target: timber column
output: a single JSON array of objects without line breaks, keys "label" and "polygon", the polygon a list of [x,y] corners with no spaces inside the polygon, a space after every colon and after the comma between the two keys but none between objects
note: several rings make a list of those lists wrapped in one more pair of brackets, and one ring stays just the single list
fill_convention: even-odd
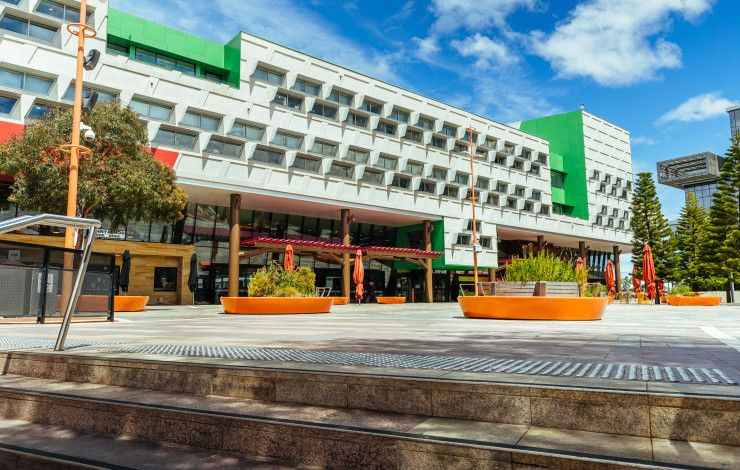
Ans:
[{"label": "timber column", "polygon": [[542,235],[538,235],[537,238],[537,253],[539,254],[543,250],[545,245],[544,236]]},{"label": "timber column", "polygon": [[[341,280],[342,296],[346,298],[350,298],[350,256],[349,252],[344,252],[342,255],[342,265]],[[341,240],[343,245],[350,245],[350,216],[349,209],[341,209]]]},{"label": "timber column", "polygon": [[230,222],[229,245],[228,282],[228,297],[239,297],[239,255],[241,238],[240,229],[240,220],[241,198],[241,194],[231,194],[230,199]]},{"label": "timber column", "polygon": [[586,245],[584,241],[579,241],[579,247],[578,245],[579,255],[584,263],[584,267],[588,265],[587,261],[586,250]]},{"label": "timber column", "polygon": [[[432,258],[425,259],[425,301],[428,303],[433,303],[433,281]],[[425,251],[432,251],[431,233],[432,233],[433,228],[430,220],[423,220],[423,242]]]},{"label": "timber column", "polygon": [[616,291],[618,294],[621,290],[621,274],[620,259],[621,251],[618,245],[614,245],[613,250],[614,262]]}]

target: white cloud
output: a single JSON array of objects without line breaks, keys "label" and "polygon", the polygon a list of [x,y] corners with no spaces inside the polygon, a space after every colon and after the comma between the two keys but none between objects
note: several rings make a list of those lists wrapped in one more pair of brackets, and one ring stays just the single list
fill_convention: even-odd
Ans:
[{"label": "white cloud", "polygon": [[631,138],[631,143],[635,145],[651,146],[656,144],[659,142],[658,141],[652,138],[644,136],[639,136],[639,135]]},{"label": "white cloud", "polygon": [[500,42],[495,41],[486,36],[477,33],[462,40],[452,40],[451,45],[462,57],[471,57],[476,58],[475,64],[478,69],[488,69],[493,67],[510,65],[518,62],[518,57],[512,54],[506,45]]},{"label": "white cloud", "polygon": [[674,15],[692,22],[711,9],[714,0],[589,0],[576,7],[565,21],[557,25],[553,33],[533,32],[530,38],[532,50],[550,62],[561,78],[589,77],[600,84],[610,86],[622,86],[656,78],[660,70],[681,67],[681,51],[679,46],[665,39],[665,34]]},{"label": "white cloud", "polygon": [[417,50],[416,52],[418,57],[424,60],[430,60],[440,51],[440,47],[436,36],[429,36],[425,38],[421,38],[415,37],[412,39],[417,46]]},{"label": "white cloud", "polygon": [[532,9],[538,4],[539,0],[434,0],[429,8],[437,18],[432,27],[432,31],[438,34],[449,33],[462,28],[478,31],[494,26],[501,28],[505,27],[505,19],[509,14],[522,7]]},{"label": "white cloud", "polygon": [[723,97],[719,92],[711,92],[691,97],[675,108],[669,111],[659,118],[658,123],[681,122],[690,122],[707,120],[725,114],[727,108],[733,104],[733,101]]}]

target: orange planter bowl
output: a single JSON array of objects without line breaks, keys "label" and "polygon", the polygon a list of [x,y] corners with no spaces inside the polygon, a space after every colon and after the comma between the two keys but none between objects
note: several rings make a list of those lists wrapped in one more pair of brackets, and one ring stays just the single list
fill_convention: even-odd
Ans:
[{"label": "orange planter bowl", "polygon": [[349,304],[349,298],[347,297],[343,297],[336,296],[332,297],[328,297],[332,299],[333,299],[333,305],[345,305]]},{"label": "orange planter bowl", "polygon": [[380,296],[382,297],[377,297],[377,300],[378,304],[404,304],[406,301],[406,297],[402,296]]},{"label": "orange planter bowl", "polygon": [[144,311],[149,300],[149,296],[114,296],[114,312],[137,312]]},{"label": "orange planter bowl", "polygon": [[328,297],[221,297],[221,303],[226,314],[244,314],[248,315],[273,314],[310,314],[329,313],[334,298]]},{"label": "orange planter bowl", "polygon": [[686,296],[670,296],[669,294],[666,298],[668,304],[674,306],[718,306],[721,302],[721,296],[698,296],[694,297]]},{"label": "orange planter bowl", "polygon": [[531,320],[549,320],[588,321],[601,319],[608,303],[608,297],[540,297],[518,296],[459,296],[458,301],[461,309],[466,317],[472,318]]}]

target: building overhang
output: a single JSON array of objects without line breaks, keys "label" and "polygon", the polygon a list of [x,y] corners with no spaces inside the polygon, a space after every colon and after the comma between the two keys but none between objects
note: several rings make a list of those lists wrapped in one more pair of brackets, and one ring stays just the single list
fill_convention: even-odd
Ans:
[{"label": "building overhang", "polygon": [[556,246],[567,248],[578,248],[579,242],[583,241],[587,244],[588,248],[592,250],[611,252],[616,245],[619,249],[625,252],[631,249],[632,245],[628,243],[620,243],[596,238],[543,231],[542,230],[534,231],[509,226],[497,225],[497,238],[501,240],[521,240],[536,243],[538,236],[544,236],[545,243],[550,243]]}]

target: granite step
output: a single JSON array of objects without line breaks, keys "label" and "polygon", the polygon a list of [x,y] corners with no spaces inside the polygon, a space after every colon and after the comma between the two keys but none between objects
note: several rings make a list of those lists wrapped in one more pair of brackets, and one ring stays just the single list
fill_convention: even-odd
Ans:
[{"label": "granite step", "polygon": [[4,375],[0,377],[0,418],[59,427],[73,432],[170,445],[237,454],[249,458],[263,458],[286,465],[331,468],[522,468],[738,468],[740,462],[736,446],[544,427],[527,424],[498,423],[301,404],[268,402],[252,399],[166,392],[116,386]]}]

